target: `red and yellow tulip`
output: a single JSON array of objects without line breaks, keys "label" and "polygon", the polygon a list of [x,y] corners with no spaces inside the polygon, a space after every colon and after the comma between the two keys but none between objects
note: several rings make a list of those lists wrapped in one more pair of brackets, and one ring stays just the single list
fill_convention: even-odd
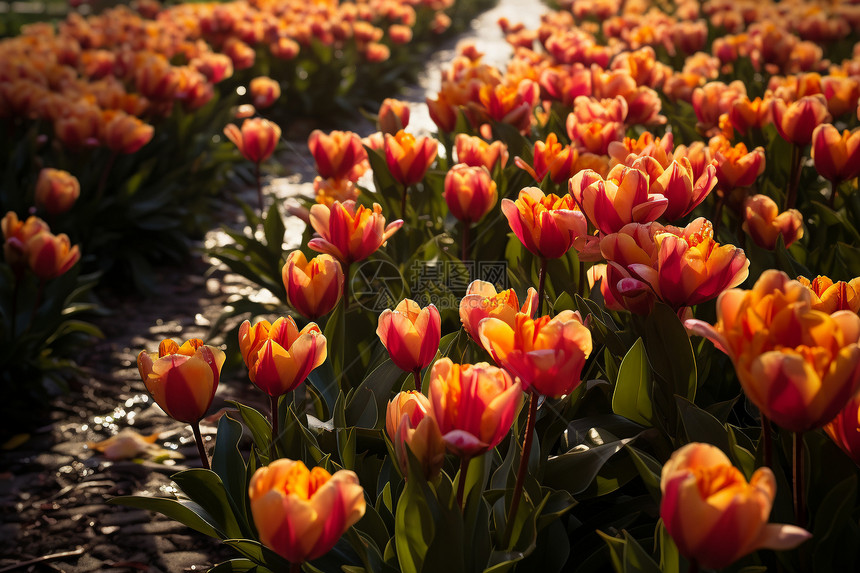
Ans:
[{"label": "red and yellow tulip", "polygon": [[769,197],[765,195],[756,195],[746,199],[744,204],[745,218],[742,227],[752,238],[757,245],[768,250],[773,250],[776,246],[778,238],[781,234],[786,248],[803,236],[803,220],[802,215],[797,209],[790,209],[781,213],[776,203]]},{"label": "red and yellow tulip", "polygon": [[801,276],[796,279],[811,292],[811,308],[830,314],[842,310],[848,310],[856,313],[860,311],[860,276],[849,281],[832,281],[829,277],[819,275],[811,281]]},{"label": "red and yellow tulip", "polygon": [[43,168],[40,172],[36,185],[35,194],[36,205],[42,207],[51,215],[56,215],[68,211],[74,204],[80,196],[80,184],[76,177],[66,171],[50,168]]},{"label": "red and yellow tulip", "polygon": [[403,225],[403,221],[398,219],[387,225],[380,205],[375,203],[372,209],[357,204],[353,201],[335,201],[330,205],[317,204],[310,207],[310,224],[319,236],[308,241],[308,246],[313,250],[332,255],[342,263],[347,265],[365,259],[380,247]]},{"label": "red and yellow tulip", "polygon": [[441,318],[436,306],[432,304],[422,308],[412,299],[403,299],[394,310],[386,309],[380,315],[378,321],[377,334],[395,364],[403,370],[411,372],[425,368],[434,359],[440,343],[441,335]]},{"label": "red and yellow tulip", "polygon": [[816,169],[821,176],[836,184],[857,177],[860,172],[860,128],[850,131],[846,130],[841,133],[833,125],[824,123],[815,128],[812,135],[812,157]]},{"label": "red and yellow tulip", "polygon": [[421,465],[425,478],[429,480],[439,474],[445,457],[445,445],[438,425],[431,412],[431,404],[428,398],[418,390],[399,392],[387,405],[386,416],[386,431],[393,444],[396,459],[402,475],[408,477],[408,456],[406,452],[407,446]]},{"label": "red and yellow tulip", "polygon": [[328,254],[321,254],[308,261],[302,251],[297,250],[290,253],[285,264],[282,269],[282,278],[285,286],[289,304],[304,316],[313,320],[330,312],[341,298],[344,280],[344,274],[338,261]]},{"label": "red and yellow tulip", "polygon": [[339,180],[346,179],[353,182],[357,181],[369,168],[366,151],[358,134],[346,131],[332,131],[328,135],[319,130],[313,130],[308,139],[308,147],[314,158],[316,169],[322,178]]},{"label": "red and yellow tulip", "polygon": [[587,235],[587,223],[584,215],[575,205],[570,195],[559,197],[553,194],[546,196],[539,188],[529,187],[520,191],[517,201],[503,199],[501,203],[502,210],[512,230],[526,248],[537,256],[549,259],[562,257],[570,248],[576,238]]},{"label": "red and yellow tulip", "polygon": [[459,314],[462,325],[467,332],[476,342],[480,344],[479,327],[481,321],[485,318],[492,317],[497,318],[513,326],[518,311],[532,317],[537,307],[537,291],[530,287],[522,307],[520,307],[518,298],[514,289],[508,289],[497,293],[495,287],[490,283],[480,280],[476,280],[469,284],[466,294],[461,300],[459,307]]},{"label": "red and yellow tulip", "polygon": [[444,198],[452,215],[457,219],[468,224],[476,223],[494,208],[498,199],[497,186],[486,167],[473,167],[462,163],[454,166],[447,172],[444,183]]},{"label": "red and yellow tulip", "polygon": [[270,157],[274,151],[281,136],[281,129],[277,124],[261,118],[250,118],[244,120],[241,129],[234,124],[228,124],[224,129],[224,133],[228,139],[234,143],[245,158],[255,163],[261,163]]},{"label": "red and yellow tulip", "polygon": [[413,185],[421,181],[429,168],[435,160],[438,150],[438,143],[435,139],[428,137],[416,137],[402,130],[393,135],[386,133],[384,148],[386,162],[391,173],[395,180],[405,186]]}]

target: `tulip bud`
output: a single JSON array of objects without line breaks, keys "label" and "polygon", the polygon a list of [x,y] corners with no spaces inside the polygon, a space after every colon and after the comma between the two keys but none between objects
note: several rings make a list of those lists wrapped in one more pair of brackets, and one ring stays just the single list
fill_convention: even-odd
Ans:
[{"label": "tulip bud", "polygon": [[251,512],[261,543],[293,564],[319,558],[332,549],[342,535],[364,515],[366,508],[364,492],[355,473],[348,470],[340,470],[332,475],[319,466],[309,470],[302,461],[279,459],[256,470],[250,481],[249,492]]},{"label": "tulip bud", "polygon": [[305,317],[315,320],[331,311],[340,299],[344,282],[344,275],[340,265],[331,255],[323,254],[317,256],[308,261],[302,251],[296,250],[289,254],[282,270],[282,277],[286,290],[289,304]]},{"label": "tulip bud", "polygon": [[782,550],[793,548],[811,537],[810,533],[797,526],[767,523],[776,491],[776,479],[768,467],[757,468],[748,484],[742,473],[732,465],[727,456],[714,445],[699,443],[690,443],[673,453],[663,468],[661,478],[662,499],[660,513],[667,531],[673,538],[680,554],[708,569],[722,569],[745,555],[762,548]]},{"label": "tulip bud", "polygon": [[570,393],[581,383],[581,370],[592,350],[592,339],[590,331],[583,324],[579,314],[565,309],[554,317],[544,316],[534,319],[523,313],[516,314],[513,325],[492,317],[483,319],[479,326],[479,334],[482,345],[499,365],[518,378],[524,390],[549,397],[556,398]]},{"label": "tulip bud", "polygon": [[166,339],[160,343],[157,357],[141,351],[137,359],[139,372],[148,391],[156,403],[170,416],[178,421],[193,424],[203,418],[211,403],[218,385],[221,369],[226,359],[224,352],[217,348],[206,345],[199,339],[189,339],[180,346],[172,340]]},{"label": "tulip bud", "polygon": [[459,456],[469,458],[482,454],[496,446],[509,432],[522,398],[522,389],[506,371],[483,362],[476,364],[455,364],[445,356],[434,363],[430,376],[430,396],[433,416],[437,422],[444,441],[450,451]]},{"label": "tulip bud", "polygon": [[556,133],[550,133],[547,137],[545,142],[539,141],[535,142],[533,166],[528,165],[519,157],[514,158],[516,165],[530,174],[540,184],[548,174],[554,183],[559,184],[566,183],[574,173],[579,154],[576,150],[558,142]]},{"label": "tulip bud", "polygon": [[271,107],[281,94],[280,84],[271,78],[264,76],[260,76],[252,79],[249,85],[249,89],[255,108],[264,109]]},{"label": "tulip bud", "polygon": [[749,152],[744,142],[740,142],[733,146],[725,137],[718,135],[711,139],[709,143],[709,150],[714,159],[714,164],[716,168],[716,176],[719,187],[726,191],[739,187],[746,187],[752,185],[765,168],[765,155],[763,147],[758,147]]},{"label": "tulip bud", "polygon": [[860,467],[860,397],[855,397],[846,404],[846,405],[833,420],[824,426],[824,430],[837,445]]},{"label": "tulip bud", "polygon": [[386,134],[384,147],[387,166],[393,177],[405,187],[420,182],[435,159],[437,154],[438,143],[435,139],[428,137],[415,137],[401,130],[394,135]]},{"label": "tulip bud", "polygon": [[489,143],[478,137],[460,133],[456,136],[455,143],[456,155],[458,162],[475,167],[485,166],[491,174],[497,164],[504,168],[507,162],[509,156],[507,146],[502,141],[495,141]]},{"label": "tulip bud", "polygon": [[455,218],[468,224],[477,222],[481,219],[495,207],[497,200],[497,186],[485,167],[473,167],[463,164],[457,164],[447,172],[444,183],[444,198],[452,214]]},{"label": "tulip bud", "polygon": [[410,114],[410,109],[407,103],[393,98],[386,98],[381,104],[378,115],[378,124],[379,130],[383,133],[393,135],[406,128],[409,122]]},{"label": "tulip bud", "polygon": [[372,209],[356,205],[354,201],[335,202],[330,206],[319,204],[312,206],[310,210],[310,224],[319,236],[308,241],[308,247],[316,251],[330,254],[346,265],[365,259],[385,243],[403,224],[403,220],[396,220],[386,226],[381,206],[375,203]]},{"label": "tulip bud", "polygon": [[386,309],[379,315],[377,334],[387,350],[393,362],[404,371],[414,372],[424,368],[435,358],[441,338],[441,317],[435,305],[431,304],[422,309],[416,302],[410,299],[403,299],[393,311]]},{"label": "tulip bud", "polygon": [[575,205],[570,195],[559,197],[553,194],[546,196],[539,188],[529,187],[520,191],[517,201],[503,199],[501,205],[502,210],[512,230],[527,249],[537,256],[549,259],[562,257],[570,249],[576,238],[587,235],[587,223],[584,215]]},{"label": "tulip bud", "polygon": [[773,98],[771,106],[774,124],[780,136],[785,140],[796,145],[805,146],[811,142],[813,132],[817,126],[832,119],[828,111],[825,97],[821,93],[803,97],[794,102],[788,103],[780,98]]},{"label": "tulip bud", "polygon": [[270,157],[274,151],[281,136],[281,129],[277,124],[261,118],[244,119],[241,129],[234,124],[228,124],[224,129],[224,133],[230,141],[234,143],[245,158],[255,163],[261,163]]},{"label": "tulip bud", "polygon": [[28,260],[31,271],[42,280],[49,280],[61,276],[71,269],[80,259],[80,251],[77,245],[71,246],[69,238],[66,234],[54,235],[48,231],[44,231],[33,236],[27,243]]},{"label": "tulip bud", "polygon": [[398,393],[388,404],[386,412],[386,431],[393,444],[396,459],[402,475],[408,478],[408,456],[406,452],[407,446],[420,464],[425,478],[430,480],[438,475],[444,461],[445,451],[445,444],[436,421],[430,412],[431,405],[427,397],[415,390]]},{"label": "tulip bud", "polygon": [[20,221],[15,212],[9,211],[0,222],[4,239],[3,251],[5,262],[17,272],[23,272],[24,268],[28,265],[30,240],[37,235],[49,231],[49,226],[40,218],[33,216],[28,217],[25,221]]},{"label": "tulip bud", "polygon": [[495,287],[490,283],[478,279],[469,284],[466,294],[461,300],[459,307],[459,314],[462,325],[473,340],[480,344],[478,325],[484,318],[491,317],[497,318],[512,326],[517,313],[521,312],[531,317],[537,309],[537,291],[531,286],[528,290],[527,297],[521,309],[516,292],[512,288],[497,293]]},{"label": "tulip bud", "polygon": [[860,172],[860,128],[852,131],[845,130],[842,134],[832,124],[821,124],[813,130],[812,141],[812,157],[816,169],[821,176],[836,184],[857,177]]},{"label": "tulip bud", "polygon": [[340,180],[345,179],[355,182],[368,170],[368,160],[366,151],[359,136],[355,133],[347,131],[332,131],[328,135],[319,130],[313,130],[308,139],[308,147],[314,158],[316,168],[321,177]]},{"label": "tulip bud", "polygon": [[36,185],[35,196],[36,205],[45,209],[50,215],[56,215],[68,211],[73,205],[80,195],[80,185],[76,177],[65,171],[49,168],[43,168],[40,172]]},{"label": "tulip bud", "polygon": [[249,321],[243,322],[239,330],[239,346],[245,363],[249,370],[249,377],[252,383],[272,397],[278,397],[294,389],[306,379],[310,372],[324,362],[327,354],[326,339],[316,324],[311,321],[300,332],[291,316],[278,318],[273,324],[263,319],[252,327]]},{"label": "tulip bud", "polygon": [[803,236],[803,221],[802,214],[795,209],[790,209],[780,214],[777,204],[769,197],[760,194],[747,198],[744,204],[745,218],[742,229],[747,232],[758,246],[770,250],[775,249],[778,238],[781,234],[786,248]]},{"label": "tulip bud", "polygon": [[618,232],[622,227],[631,222],[644,223],[654,221],[662,215],[668,206],[668,200],[663,195],[650,193],[648,174],[638,169],[628,168],[619,164],[610,171],[605,180],[592,170],[579,171],[569,182],[569,192],[586,216],[601,232],[606,234]]}]

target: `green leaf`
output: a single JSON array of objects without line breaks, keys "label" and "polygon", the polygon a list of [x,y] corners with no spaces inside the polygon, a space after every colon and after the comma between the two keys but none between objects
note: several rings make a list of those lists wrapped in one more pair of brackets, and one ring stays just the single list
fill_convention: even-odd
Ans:
[{"label": "green leaf", "polygon": [[661,498],[661,489],[660,485],[662,469],[662,464],[652,457],[628,444],[626,448],[638,471],[645,485],[655,502],[659,503]]},{"label": "green leaf", "polygon": [[251,561],[268,569],[277,572],[289,570],[290,564],[278,554],[259,543],[259,542],[247,539],[227,539],[223,543],[231,547]]},{"label": "green leaf", "polygon": [[696,393],[697,376],[695,355],[687,331],[674,311],[663,303],[657,303],[648,318],[643,319],[637,315],[633,317],[644,343],[648,358],[654,372],[669,385],[670,393],[681,396],[690,401],[694,400]]},{"label": "green leaf", "polygon": [[346,421],[348,425],[372,429],[381,425],[384,420],[379,420],[379,412],[384,412],[386,404],[396,383],[402,375],[403,371],[389,358],[372,371],[356,389],[350,398],[345,408]]},{"label": "green leaf", "polygon": [[219,421],[216,441],[212,461],[212,469],[220,478],[236,513],[236,519],[242,527],[245,535],[250,535],[250,529],[248,525],[248,511],[246,507],[247,494],[246,471],[246,465],[238,446],[243,432],[241,423],[224,414]]},{"label": "green leaf", "polygon": [[624,567],[625,573],[661,573],[661,569],[648,553],[644,550],[637,540],[624,530],[624,535],[626,542],[624,554]]},{"label": "green leaf", "polygon": [[[264,573],[259,568],[259,566],[250,560],[240,558],[223,562],[214,566],[208,570],[208,573]],[[263,571],[268,571],[267,569]]]},{"label": "green leaf", "polygon": [[703,442],[712,444],[718,447],[728,456],[732,456],[733,452],[729,440],[728,429],[713,416],[704,410],[700,409],[696,405],[680,396],[675,396],[681,422],[685,431],[687,442]]},{"label": "green leaf", "polygon": [[226,536],[217,528],[216,521],[205,509],[198,504],[191,501],[181,501],[165,498],[155,498],[139,496],[121,496],[110,499],[108,503],[153,511],[160,513],[210,537],[223,540]]},{"label": "green leaf", "polygon": [[[851,516],[857,497],[857,475],[852,475],[841,482],[829,492],[817,509],[815,516],[813,535],[815,546],[813,561],[816,572],[835,571],[847,571],[856,569],[856,555],[852,558],[849,551],[842,551],[852,543],[856,543],[858,526]],[[845,563],[846,558],[851,562]]]},{"label": "green leaf", "polygon": [[612,399],[612,408],[615,413],[646,426],[652,426],[653,410],[651,400],[652,384],[649,365],[642,339],[639,338],[621,362]]},{"label": "green leaf", "polygon": [[255,409],[236,401],[226,401],[236,406],[246,426],[251,433],[254,444],[261,457],[268,461],[271,438],[271,425],[264,415]]},{"label": "green leaf", "polygon": [[235,510],[222,481],[216,473],[210,470],[195,468],[180,472],[171,476],[173,480],[188,497],[207,511],[216,521],[227,537],[240,537],[246,534],[235,514]]},{"label": "green leaf", "polygon": [[587,489],[607,461],[623,447],[636,438],[629,438],[585,449],[576,449],[557,456],[552,456],[547,460],[544,481],[544,485],[556,489],[562,489],[573,495],[579,494]]},{"label": "green leaf", "polygon": [[341,299],[330,314],[324,330],[324,335],[326,339],[327,348],[331,349],[328,354],[326,362],[330,362],[332,372],[339,378],[343,376],[344,351],[346,343],[344,303],[343,299]]},{"label": "green leaf", "polygon": [[398,500],[395,516],[395,527],[394,538],[398,562],[403,573],[419,573],[422,569],[427,552],[435,534],[435,520],[430,508],[428,500],[433,497],[429,490],[423,476],[417,468],[420,464],[413,457],[410,451],[409,477],[406,482],[406,486]]}]

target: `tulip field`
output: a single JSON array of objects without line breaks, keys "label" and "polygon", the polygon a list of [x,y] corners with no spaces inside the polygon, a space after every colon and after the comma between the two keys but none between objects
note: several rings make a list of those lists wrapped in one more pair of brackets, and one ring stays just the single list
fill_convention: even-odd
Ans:
[{"label": "tulip field", "polygon": [[[495,24],[512,52],[499,66],[473,42],[460,42],[425,103],[433,131],[415,127],[414,105],[399,98],[431,53],[495,4],[488,0],[253,0],[193,3],[138,2],[25,25],[0,41],[0,205],[3,239],[0,290],[0,375],[4,418],[17,423],[87,389],[86,355],[113,310],[101,302],[107,291],[160,298],[159,269],[202,256],[248,285],[209,326],[208,335],[172,331],[158,344],[134,348],[140,391],[176,424],[197,453],[159,468],[172,482],[160,491],[113,491],[106,503],[161,515],[221,544],[232,557],[211,556],[208,571],[277,573],[730,572],[824,573],[860,570],[860,4],[853,0],[563,0],[533,4],[542,14],[535,28],[503,16]],[[313,166],[312,195],[287,205],[267,186],[297,135]],[[217,244],[200,243],[228,202],[242,218]],[[99,443],[89,447],[110,460],[139,457],[158,437],[126,454]],[[15,450],[17,428],[3,429],[3,450]],[[304,229],[298,246],[287,235],[292,221]]]}]

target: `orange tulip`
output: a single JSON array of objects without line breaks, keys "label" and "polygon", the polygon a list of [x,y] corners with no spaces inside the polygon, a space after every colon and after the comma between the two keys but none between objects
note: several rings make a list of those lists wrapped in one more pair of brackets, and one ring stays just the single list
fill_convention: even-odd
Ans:
[{"label": "orange tulip", "polygon": [[780,214],[776,203],[768,196],[759,194],[748,198],[744,201],[745,219],[742,227],[753,239],[758,246],[772,251],[776,246],[778,238],[781,234],[786,248],[803,236],[803,218],[801,213],[795,209],[790,209]]},{"label": "orange tulip", "polygon": [[830,437],[856,464],[860,465],[860,397],[855,397],[849,401],[846,405],[833,420],[824,426],[824,430]]},{"label": "orange tulip", "polygon": [[457,164],[447,172],[444,183],[444,198],[452,215],[457,219],[467,224],[476,223],[494,208],[498,200],[497,185],[485,167],[473,167],[463,164]]},{"label": "orange tulip", "polygon": [[35,235],[28,241],[27,246],[29,268],[38,277],[43,280],[49,280],[61,276],[70,270],[79,260],[81,255],[78,245],[72,246],[66,234],[53,235],[48,230]]},{"label": "orange tulip", "polygon": [[316,169],[322,178],[346,179],[355,182],[368,170],[367,154],[362,144],[361,138],[355,133],[346,131],[332,131],[328,135],[319,130],[314,130],[310,135],[308,141],[308,147],[314,158]]},{"label": "orange tulip", "polygon": [[669,221],[674,221],[687,215],[706,198],[717,184],[716,168],[712,165],[707,165],[703,174],[699,178],[694,178],[694,172],[690,161],[685,157],[673,160],[666,169],[654,157],[643,157],[633,162],[633,168],[638,169],[648,174],[649,178],[649,195],[654,196],[664,196],[668,202],[666,209],[662,216]]},{"label": "orange tulip", "polygon": [[629,269],[635,264],[652,265],[657,253],[657,247],[654,239],[655,235],[664,231],[665,227],[657,223],[643,224],[631,223],[621,228],[619,232],[607,235],[601,239],[599,245],[602,256],[606,259],[607,263],[600,287],[607,308],[611,310],[625,310],[646,316],[653,308],[656,297],[650,285]]},{"label": "orange tulip", "polygon": [[239,345],[243,359],[249,370],[249,377],[252,382],[271,397],[278,397],[294,389],[306,379],[310,372],[324,362],[327,354],[326,339],[315,322],[308,323],[300,332],[292,317],[280,317],[273,323],[263,320],[253,326],[246,320],[240,325],[239,336]]},{"label": "orange tulip", "polygon": [[569,192],[583,212],[597,229],[606,234],[617,232],[625,225],[632,222],[645,223],[653,221],[660,217],[668,207],[668,200],[662,195],[649,193],[649,178],[645,172],[619,164],[610,171],[605,180],[597,173],[591,170],[580,171],[569,181]]},{"label": "orange tulip", "polygon": [[126,154],[134,153],[151,141],[154,134],[154,128],[135,117],[120,111],[108,111],[103,113],[103,121],[101,137],[106,146],[114,152]]},{"label": "orange tulip", "polygon": [[538,188],[529,187],[520,191],[517,201],[502,199],[501,208],[512,230],[527,249],[537,256],[549,259],[562,257],[570,248],[576,238],[587,235],[587,223],[584,215],[574,204],[572,196],[566,195],[561,197],[551,194],[547,196]]},{"label": "orange tulip", "polygon": [[771,121],[770,98],[766,97],[764,100],[758,97],[751,101],[745,94],[733,102],[729,111],[729,119],[732,125],[741,135],[746,136],[750,129],[761,129]]},{"label": "orange tulip", "polygon": [[365,259],[386,242],[403,224],[402,220],[396,220],[386,226],[381,206],[375,202],[372,209],[356,205],[354,201],[346,201],[342,203],[336,201],[331,205],[313,205],[310,210],[310,224],[320,236],[310,240],[307,246],[316,251],[330,254],[346,265]]},{"label": "orange tulip", "polygon": [[811,291],[780,271],[766,270],[750,291],[731,289],[722,294],[717,301],[717,323],[713,325],[697,320],[686,320],[685,325],[694,333],[708,338],[731,358],[745,393],[750,400],[765,415],[786,430],[800,432],[821,427],[833,419],[860,387],[860,317],[851,311],[838,311],[831,315],[811,308]]},{"label": "orange tulip", "polygon": [[856,313],[860,311],[860,276],[847,282],[843,281],[834,282],[828,277],[819,275],[811,281],[801,276],[796,279],[811,291],[811,308],[830,314],[842,310],[848,310]]},{"label": "orange tulip", "polygon": [[4,258],[6,263],[18,272],[22,272],[24,268],[28,265],[30,240],[37,235],[49,231],[49,225],[38,217],[30,216],[24,221],[19,220],[15,212],[9,211],[0,222],[4,239]]},{"label": "orange tulip", "polygon": [[447,448],[456,455],[468,458],[480,455],[495,447],[509,432],[522,398],[522,390],[506,371],[483,362],[476,364],[455,364],[446,356],[435,362],[430,375],[430,399],[432,406],[432,414],[438,424]]},{"label": "orange tulip", "polygon": [[346,178],[342,179],[324,178],[317,176],[314,180],[313,185],[316,202],[325,205],[330,206],[336,201],[343,202],[351,200],[356,201],[360,194],[360,190],[354,182]]},{"label": "orange tulip", "polygon": [[832,124],[821,124],[813,130],[812,141],[812,157],[816,169],[821,176],[836,184],[843,181],[855,178],[860,174],[860,128],[850,131],[846,130],[841,134]]},{"label": "orange tulip", "polygon": [[252,515],[261,543],[294,564],[320,557],[332,549],[342,535],[364,515],[366,508],[364,492],[355,473],[348,470],[339,470],[332,475],[319,466],[309,470],[302,461],[279,459],[257,470],[250,481],[249,494]]},{"label": "orange tulip", "polygon": [[661,478],[662,497],[660,514],[667,531],[673,538],[681,554],[707,569],[721,569],[753,551],[764,548],[781,550],[793,548],[811,537],[810,533],[798,526],[779,524],[767,524],[776,491],[776,479],[768,467],[757,468],[748,484],[744,476],[720,449],[712,445],[693,442],[675,451],[663,468]]},{"label": "orange tulip", "polygon": [[37,205],[43,208],[51,215],[56,215],[68,211],[80,196],[80,184],[76,177],[66,171],[44,167],[40,172],[36,185],[35,194],[35,201]]},{"label": "orange tulip", "polygon": [[653,157],[664,169],[668,168],[672,161],[674,144],[672,133],[668,133],[661,138],[655,137],[649,132],[644,132],[636,139],[625,137],[623,141],[613,141],[608,146],[607,151],[611,158],[610,167],[621,164],[632,168],[634,160],[647,156]]},{"label": "orange tulip", "polygon": [[280,84],[274,79],[264,76],[260,76],[252,79],[249,85],[249,89],[253,104],[256,108],[263,109],[271,107],[281,94]]},{"label": "orange tulip", "polygon": [[506,164],[509,156],[507,146],[502,141],[495,141],[489,143],[479,137],[466,135],[461,133],[456,136],[455,143],[456,156],[459,163],[463,163],[475,167],[485,166],[491,174],[497,164],[504,168]]},{"label": "orange tulip", "polygon": [[261,163],[270,157],[274,151],[281,136],[281,129],[277,124],[261,118],[250,118],[244,120],[241,130],[234,124],[228,124],[224,129],[224,134],[232,141],[247,160],[257,163]]},{"label": "orange tulip", "polygon": [[420,392],[414,390],[399,392],[388,404],[386,412],[386,432],[393,443],[396,460],[403,476],[408,476],[408,457],[406,451],[406,445],[421,464],[425,478],[429,480],[438,475],[444,461],[445,445],[438,425],[431,413],[431,404],[428,398]]},{"label": "orange tulip", "polygon": [[512,325],[498,318],[489,317],[480,322],[479,334],[482,345],[491,355],[498,364],[520,380],[524,390],[549,397],[558,397],[571,393],[580,383],[581,370],[592,350],[592,339],[590,331],[583,325],[580,315],[566,309],[554,317],[544,316],[534,319],[524,313],[517,313]]},{"label": "orange tulip", "polygon": [[497,293],[495,287],[490,283],[480,280],[476,280],[469,284],[466,294],[461,300],[459,307],[459,314],[462,325],[473,340],[480,344],[479,327],[480,323],[484,318],[491,317],[500,319],[513,327],[517,313],[521,312],[531,317],[537,308],[537,292],[533,287],[529,287],[525,301],[521,309],[516,292],[512,288]]},{"label": "orange tulip", "polygon": [[376,332],[395,364],[403,370],[413,372],[425,368],[434,359],[439,346],[441,335],[441,317],[435,305],[431,304],[422,309],[416,302],[410,299],[403,299],[393,311],[386,309],[380,314]]},{"label": "orange tulip", "polygon": [[780,98],[773,98],[771,108],[774,123],[780,136],[785,140],[796,145],[805,146],[811,142],[814,129],[821,124],[831,120],[831,116],[828,111],[825,97],[821,94],[816,94],[803,97],[793,102],[789,103]]},{"label": "orange tulip", "polygon": [[415,137],[408,133],[401,130],[394,135],[386,134],[384,147],[386,162],[393,177],[405,187],[420,182],[435,159],[437,154],[438,143],[435,139],[428,137]]},{"label": "orange tulip", "polygon": [[518,167],[526,171],[534,178],[536,182],[540,183],[549,175],[552,181],[557,184],[566,183],[575,171],[575,166],[579,155],[577,151],[569,146],[565,146],[559,143],[556,133],[550,133],[547,137],[545,142],[537,141],[534,146],[533,167],[527,164],[519,157],[515,157],[515,162]]},{"label": "orange tulip", "polygon": [[566,122],[566,131],[571,140],[573,146],[581,152],[587,152],[603,155],[607,154],[609,145],[613,142],[623,140],[624,136],[625,121],[628,114],[628,102],[619,94],[613,99],[599,100],[585,96],[580,96],[574,99],[574,111],[568,115]]},{"label": "orange tulip", "polygon": [[765,155],[763,147],[758,147],[749,152],[744,142],[740,142],[733,146],[723,135],[717,135],[709,141],[709,150],[714,159],[714,164],[716,168],[716,176],[719,187],[724,190],[729,190],[739,187],[744,187],[752,185],[765,168]]},{"label": "orange tulip", "polygon": [[201,339],[188,339],[181,346],[169,338],[160,343],[157,358],[142,350],[136,359],[139,372],[148,391],[156,403],[170,416],[178,421],[193,424],[202,419],[211,404],[219,382],[221,369],[226,359],[224,352],[217,348],[205,345]]},{"label": "orange tulip", "polygon": [[313,320],[330,312],[341,298],[344,281],[344,275],[340,265],[331,255],[323,254],[317,256],[308,261],[302,251],[296,250],[288,255],[287,260],[282,269],[282,279],[285,286],[289,304],[304,316]]},{"label": "orange tulip", "polygon": [[393,98],[387,98],[383,100],[378,113],[378,124],[379,130],[383,133],[393,135],[407,127],[410,117],[410,109],[407,103]]},{"label": "orange tulip", "polygon": [[524,80],[516,83],[506,84],[502,83],[494,84],[485,83],[480,86],[478,96],[482,109],[491,120],[512,125],[522,133],[527,132],[530,128],[532,120],[531,113],[536,104],[539,93],[539,86],[531,80]]},{"label": "orange tulip", "polygon": [[725,290],[735,287],[744,281],[748,275],[749,262],[743,251],[730,244],[720,245],[713,240],[713,225],[704,218],[697,218],[683,229],[668,227],[654,236],[656,256],[649,265],[636,263],[629,265],[629,269],[650,285],[658,298],[676,310],[701,303],[716,297]]}]

